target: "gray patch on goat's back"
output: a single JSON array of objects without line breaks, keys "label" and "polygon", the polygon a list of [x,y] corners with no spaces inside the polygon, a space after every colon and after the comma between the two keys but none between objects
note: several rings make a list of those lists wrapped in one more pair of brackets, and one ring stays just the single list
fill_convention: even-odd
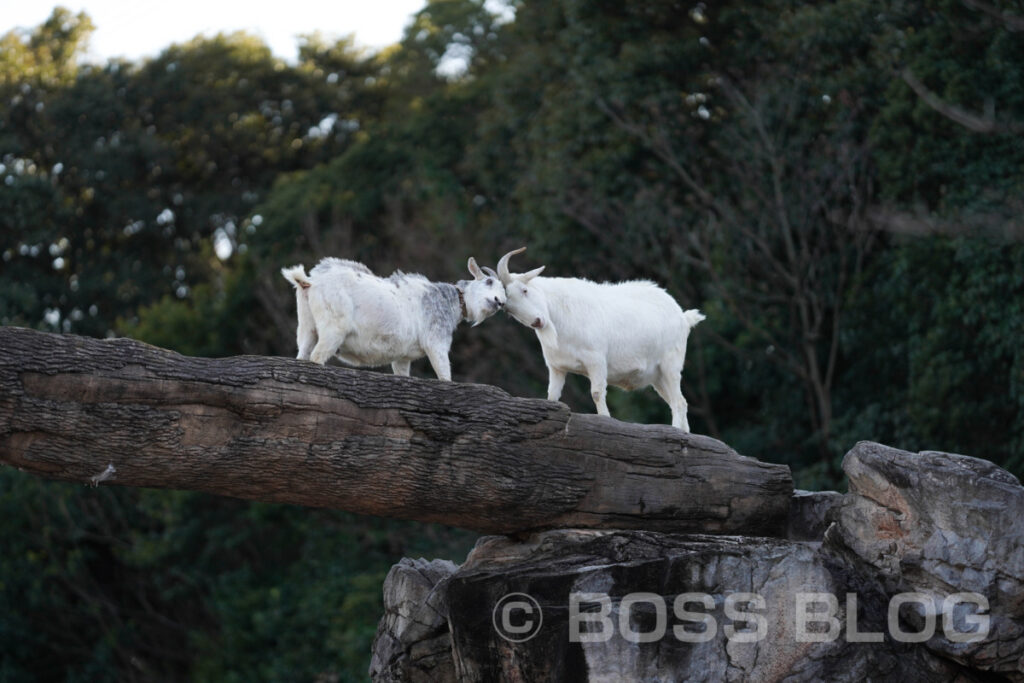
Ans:
[{"label": "gray patch on goat's back", "polygon": [[447,283],[431,283],[424,294],[421,301],[429,328],[441,335],[450,336],[459,323],[462,317],[457,290],[455,286]]}]

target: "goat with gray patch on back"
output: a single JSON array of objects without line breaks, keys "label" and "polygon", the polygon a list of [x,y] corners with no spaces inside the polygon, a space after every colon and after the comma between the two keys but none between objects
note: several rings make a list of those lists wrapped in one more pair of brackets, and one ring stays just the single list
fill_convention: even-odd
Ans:
[{"label": "goat with gray patch on back", "polygon": [[539,277],[544,267],[520,274],[509,273],[509,257],[525,251],[524,247],[504,255],[498,263],[497,272],[506,289],[506,311],[519,322],[535,330],[549,373],[548,400],[556,401],[560,398],[567,373],[583,374],[590,379],[592,396],[599,414],[610,416],[605,400],[608,383],[630,391],[652,385],[671,408],[673,426],[688,431],[687,406],[680,384],[690,330],[706,317],[695,309],[684,311],[664,289],[649,281],[598,283],[586,279]]},{"label": "goat with gray patch on back", "polygon": [[390,364],[395,375],[409,376],[411,362],[427,356],[438,379],[451,381],[449,352],[455,327],[463,320],[477,325],[503,307],[506,299],[504,287],[493,270],[479,268],[472,257],[467,263],[474,280],[460,280],[455,284],[431,282],[422,275],[396,272],[387,278],[378,277],[362,263],[335,258],[324,258],[307,276],[302,265],[282,269],[282,275],[295,287],[298,312],[298,359],[324,364],[332,355],[353,366],[377,366]]}]

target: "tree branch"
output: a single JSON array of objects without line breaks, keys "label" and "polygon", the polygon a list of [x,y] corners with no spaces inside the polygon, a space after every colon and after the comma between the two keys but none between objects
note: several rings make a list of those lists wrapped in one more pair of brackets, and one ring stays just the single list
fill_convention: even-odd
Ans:
[{"label": "tree branch", "polygon": [[1005,123],[997,122],[991,112],[980,116],[944,100],[922,83],[907,66],[900,71],[900,76],[928,106],[947,118],[971,131],[984,134],[1019,134],[1024,131],[1024,124],[1013,122]]},{"label": "tree branch", "polygon": [[983,2],[980,0],[963,0],[963,4],[973,9],[977,10],[994,18],[1003,23],[1006,29],[1013,32],[1020,31],[1024,31],[1024,18],[1002,10],[988,3]]}]

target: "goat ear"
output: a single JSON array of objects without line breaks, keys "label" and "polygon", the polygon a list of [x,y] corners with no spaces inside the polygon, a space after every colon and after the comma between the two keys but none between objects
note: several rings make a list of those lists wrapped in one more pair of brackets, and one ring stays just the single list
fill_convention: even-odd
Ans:
[{"label": "goat ear", "polygon": [[534,278],[541,274],[545,268],[545,265],[540,267],[532,270],[517,276],[517,277],[523,284],[527,284]]},{"label": "goat ear", "polygon": [[474,277],[475,280],[480,280],[486,277],[478,265],[474,257],[469,257],[467,265],[469,271]]}]

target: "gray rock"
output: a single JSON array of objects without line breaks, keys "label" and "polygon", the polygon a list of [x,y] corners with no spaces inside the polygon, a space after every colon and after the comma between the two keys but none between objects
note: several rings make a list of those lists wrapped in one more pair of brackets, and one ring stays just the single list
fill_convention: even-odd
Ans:
[{"label": "gray rock", "polygon": [[[515,537],[483,537],[460,569],[449,563],[404,560],[390,571],[385,586],[386,613],[375,641],[371,677],[376,681],[785,681],[790,683],[820,681],[1024,681],[1024,489],[1014,477],[985,460],[934,452],[914,454],[863,442],[848,454],[843,464],[851,483],[849,494],[798,492],[792,499],[787,540],[763,537],[673,534],[644,530],[559,529]],[[962,640],[980,610],[968,602],[946,597],[974,593],[989,605],[979,613],[990,622],[979,638]],[[798,618],[821,609],[801,607],[800,594],[828,612],[807,622]],[[917,596],[899,610],[893,607],[910,592]],[[923,642],[911,642],[920,631],[931,635]],[[687,603],[676,603],[682,594],[694,594]]]},{"label": "gray rock", "polygon": [[802,490],[795,490],[790,505],[790,513],[787,528],[787,539],[798,541],[822,541],[826,530],[830,522],[828,516],[831,510],[840,504],[843,499],[843,494],[835,491],[814,492]]},{"label": "gray rock", "polygon": [[[637,531],[556,530],[533,535],[518,541],[503,537],[484,537],[449,583],[447,596],[456,665],[459,681],[832,681],[897,680],[904,682],[976,680],[959,665],[935,656],[922,647],[893,642],[851,643],[846,636],[847,575],[813,544],[755,537],[676,535]],[[798,627],[796,598],[801,592],[835,595],[837,632],[817,634],[823,642],[806,642],[822,629]],[[704,642],[686,642],[693,635],[678,636],[676,626],[689,633],[709,628],[681,619],[674,600],[682,593],[708,594],[711,604],[706,608],[697,602],[682,606],[688,611],[708,614],[714,621],[714,633]],[[573,635],[572,623],[583,611],[569,597],[575,593],[608,594],[607,607],[598,599],[582,603],[606,614],[592,626],[577,626],[575,633],[594,631],[594,643]],[[535,632],[509,633],[500,615],[504,596],[515,593],[527,594],[536,604],[511,614],[506,623],[523,632],[528,624],[540,625]],[[862,607],[867,613],[859,630],[878,631],[877,603],[884,595],[866,595]],[[730,609],[752,612],[764,619],[762,637],[757,637],[755,624],[729,614]],[[649,642],[635,642],[629,631],[647,634],[658,631],[662,623],[666,634]],[[646,592],[645,600],[623,609],[623,597]],[[765,600],[762,608],[748,602],[743,593],[755,593]],[[740,642],[744,631],[752,631],[753,642]],[[664,622],[659,615],[658,600],[664,605]]]},{"label": "gray rock", "polygon": [[[915,454],[863,441],[848,453],[842,465],[850,481],[850,490],[834,514],[836,524],[829,529],[826,543],[841,559],[861,574],[875,576],[889,595],[916,591],[935,602],[931,610],[912,603],[904,616],[913,629],[923,628],[928,612],[934,612],[937,622],[936,635],[925,644],[933,651],[974,668],[995,672],[1015,681],[1024,681],[1024,488],[1015,477],[990,462],[970,457],[936,452]],[[978,594],[988,601],[990,625],[987,636],[974,642],[956,642],[942,629],[943,618],[950,610],[944,599],[957,593]],[[954,631],[969,631],[962,613],[976,609],[963,604],[952,612]]]},{"label": "gray rock", "polygon": [[373,643],[371,663],[369,672],[371,679],[380,683],[444,683],[456,680],[451,648],[446,597],[447,582],[458,566],[447,560],[403,559],[391,568],[385,580],[383,590],[385,613],[378,626],[378,631]]}]

